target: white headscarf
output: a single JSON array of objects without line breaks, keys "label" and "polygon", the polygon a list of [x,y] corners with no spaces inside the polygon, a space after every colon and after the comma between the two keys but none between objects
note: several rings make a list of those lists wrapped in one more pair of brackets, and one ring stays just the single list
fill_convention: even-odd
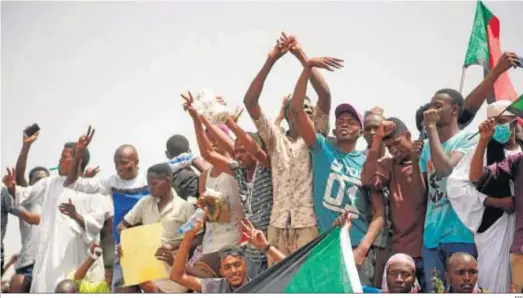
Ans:
[{"label": "white headscarf", "polygon": [[416,269],[414,260],[409,255],[401,253],[397,253],[389,258],[385,266],[382,281],[382,292],[386,293],[389,292],[387,281],[387,272],[389,268],[392,264],[398,263],[402,263],[408,265],[412,269],[414,276],[414,282],[411,291],[408,293],[416,293],[420,292],[421,288],[418,281],[416,277]]}]

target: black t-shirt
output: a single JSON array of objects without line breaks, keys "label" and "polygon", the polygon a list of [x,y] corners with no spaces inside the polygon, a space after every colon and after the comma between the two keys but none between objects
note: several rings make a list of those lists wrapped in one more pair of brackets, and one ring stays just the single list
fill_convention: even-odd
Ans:
[{"label": "black t-shirt", "polygon": [[199,178],[195,171],[189,167],[184,168],[180,169],[173,173],[173,178],[172,185],[175,190],[180,197],[185,200],[189,197],[199,198]]}]

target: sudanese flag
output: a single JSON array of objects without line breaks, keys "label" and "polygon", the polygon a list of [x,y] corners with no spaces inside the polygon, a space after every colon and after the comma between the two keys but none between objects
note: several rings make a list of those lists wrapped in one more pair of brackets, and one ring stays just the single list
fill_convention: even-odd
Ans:
[{"label": "sudanese flag", "polygon": [[347,227],[342,228],[332,228],[327,231],[311,242],[273,266],[236,291],[240,293],[363,293],[362,288],[352,254],[352,248]]},{"label": "sudanese flag", "polygon": [[[483,67],[485,76],[498,62],[502,54],[500,43],[500,20],[480,1],[478,0],[475,17],[464,64],[464,69],[471,65],[479,65]],[[489,104],[496,100],[509,100],[513,101],[518,97],[512,84],[507,72],[504,72],[494,84],[493,91],[487,99]]]}]

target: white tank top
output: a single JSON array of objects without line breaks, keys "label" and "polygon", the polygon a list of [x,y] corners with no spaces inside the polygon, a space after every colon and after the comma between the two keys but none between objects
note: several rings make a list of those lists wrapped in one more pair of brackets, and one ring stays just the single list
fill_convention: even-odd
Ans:
[{"label": "white tank top", "polygon": [[206,187],[222,193],[230,205],[230,219],[228,223],[206,223],[206,228],[202,243],[202,254],[208,254],[216,252],[228,246],[240,244],[241,239],[242,227],[240,221],[244,216],[243,206],[240,198],[237,181],[230,175],[223,173],[216,177],[211,177],[210,175],[212,168],[207,171]]}]

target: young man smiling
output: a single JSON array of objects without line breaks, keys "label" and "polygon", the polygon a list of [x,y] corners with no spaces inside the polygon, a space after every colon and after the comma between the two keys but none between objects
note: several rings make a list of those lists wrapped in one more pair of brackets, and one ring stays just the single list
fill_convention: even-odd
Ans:
[{"label": "young man smiling", "polygon": [[368,190],[363,188],[360,179],[361,169],[365,160],[365,155],[361,152],[355,150],[356,142],[360,135],[363,125],[360,115],[350,104],[340,104],[335,111],[336,120],[333,132],[336,138],[336,143],[332,144],[321,134],[316,132],[313,123],[302,108],[311,68],[318,67],[326,68],[324,64],[329,62],[321,58],[312,58],[306,65],[298,81],[291,100],[291,113],[300,134],[311,151],[313,170],[313,200],[315,211],[317,215],[319,231],[324,232],[330,228],[337,217],[347,211],[353,214],[352,224],[354,228],[349,231],[356,265],[363,285],[372,285],[374,277],[375,252],[372,246],[384,223],[384,205],[380,194],[376,192],[369,194]]}]

